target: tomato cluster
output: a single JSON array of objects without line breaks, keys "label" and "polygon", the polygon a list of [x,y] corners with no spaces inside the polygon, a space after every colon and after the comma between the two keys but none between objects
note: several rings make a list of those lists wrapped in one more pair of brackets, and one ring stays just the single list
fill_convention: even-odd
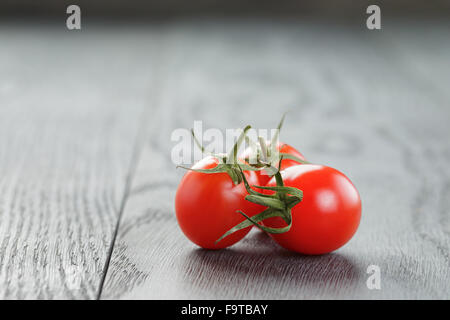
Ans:
[{"label": "tomato cluster", "polygon": [[[247,164],[253,150],[246,149],[236,163],[228,166],[217,157],[209,156],[197,163],[185,174],[180,183],[176,194],[175,203],[176,216],[181,229],[190,240],[201,247],[209,249],[221,249],[232,245],[244,238],[253,225],[267,231],[274,240],[284,248],[304,254],[318,255],[328,253],[339,248],[349,241],[358,228],[361,215],[361,201],[358,191],[352,183],[344,174],[333,168],[307,162],[302,154],[290,145],[279,143],[275,147],[279,154],[278,171],[275,175],[259,161],[257,165]],[[240,174],[240,180],[232,179],[235,174]],[[287,194],[297,194],[297,198]]]}]

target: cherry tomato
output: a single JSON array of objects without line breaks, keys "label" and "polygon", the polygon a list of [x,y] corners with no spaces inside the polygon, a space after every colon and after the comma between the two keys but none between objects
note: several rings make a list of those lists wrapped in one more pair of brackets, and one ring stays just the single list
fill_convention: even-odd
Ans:
[{"label": "cherry tomato", "polygon": [[[284,153],[292,155],[297,157],[302,160],[306,160],[304,156],[297,150],[291,146],[287,144],[285,144],[278,142],[277,149],[280,153]],[[265,186],[269,181],[272,177],[264,170],[260,171],[256,171],[259,179],[260,185]],[[294,160],[288,159],[284,159],[281,163],[281,170],[282,170],[294,165],[300,164]],[[244,150],[241,156],[241,159],[250,158],[252,150],[250,147]],[[267,142],[270,143],[270,141]]]},{"label": "cherry tomato", "polygon": [[[292,155],[297,157],[301,159],[302,160],[306,160],[304,156],[297,150],[291,146],[287,144],[278,143],[277,148],[280,153],[284,153]],[[297,161],[289,159],[284,159],[286,160],[282,160],[280,170],[283,170],[287,168],[296,165],[300,165]]]},{"label": "cherry tomato", "polygon": [[[215,244],[218,239],[230,229],[246,219],[236,211],[240,210],[251,216],[260,212],[264,207],[245,200],[247,193],[244,184],[234,185],[228,173],[202,173],[189,170],[183,177],[176,192],[175,203],[176,216],[180,227],[184,234],[193,242],[202,248],[213,249],[225,248],[234,244],[240,240],[250,231],[251,227],[240,230],[228,236]],[[196,169],[210,169],[216,167],[219,159],[210,156],[203,159],[191,168]],[[245,171],[245,175],[249,183],[257,185],[259,182],[256,173]]]},{"label": "cherry tomato", "polygon": [[[328,253],[339,248],[349,241],[356,231],[358,227],[361,215],[361,201],[358,191],[347,177],[336,169],[320,165],[305,164],[289,167],[281,172],[285,185],[295,187],[303,191],[303,200],[292,209],[292,225],[289,231],[279,234],[271,234],[272,238],[284,248],[301,253],[314,255]],[[265,226],[274,227],[282,227],[287,225],[279,216],[262,221]],[[275,186],[276,182],[274,178],[269,181],[268,186]]]}]

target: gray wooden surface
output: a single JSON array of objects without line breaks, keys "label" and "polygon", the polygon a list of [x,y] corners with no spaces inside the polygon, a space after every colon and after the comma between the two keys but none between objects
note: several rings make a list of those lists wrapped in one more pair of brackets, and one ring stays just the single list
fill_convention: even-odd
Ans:
[{"label": "gray wooden surface", "polygon": [[[320,22],[275,23],[238,20],[234,21],[180,21],[160,25],[112,26],[93,26],[75,34],[50,26],[37,29],[2,24],[0,33],[0,298],[160,299],[225,298],[311,299],[328,298],[402,298],[450,298],[450,167],[450,105],[449,23],[386,23],[380,33]],[[183,172],[170,162],[171,132],[177,128],[190,128],[195,120],[203,120],[205,126],[224,129],[251,125],[273,129],[283,111],[291,110],[282,133],[282,140],[296,145],[309,160],[337,167],[351,178],[362,194],[363,216],[357,235],[344,247],[332,254],[316,257],[301,256],[281,249],[257,230],[230,249],[214,252],[198,249],[183,236],[175,220],[173,198]],[[368,265],[378,265],[381,270],[381,290],[369,290],[366,286]]]}]

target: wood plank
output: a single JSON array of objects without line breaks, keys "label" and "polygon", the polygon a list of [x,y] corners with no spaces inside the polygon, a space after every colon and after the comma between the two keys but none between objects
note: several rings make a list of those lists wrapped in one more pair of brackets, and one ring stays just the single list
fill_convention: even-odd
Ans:
[{"label": "wood plank", "polygon": [[112,30],[97,25],[80,32],[68,32],[63,25],[24,25],[2,24],[0,31],[0,75],[0,206],[0,299],[87,299],[96,298],[125,192],[126,181],[129,174],[144,107],[148,107],[150,79],[151,34],[136,30]]},{"label": "wood plank", "polygon": [[[436,83],[424,80],[417,71],[403,62],[412,58],[405,50],[421,40],[406,31],[409,26],[391,26],[399,34],[408,33],[408,38],[395,38],[396,49],[384,37],[385,32],[376,32],[318,23],[271,24],[262,22],[233,21],[235,23],[189,22],[173,24],[166,28],[163,65],[165,69],[157,108],[150,117],[146,142],[138,163],[129,198],[126,205],[101,298],[150,299],[236,299],[403,298],[450,298],[449,247],[449,184],[450,170],[447,165],[450,154],[448,97]],[[224,129],[239,127],[249,123],[262,128],[274,128],[280,114],[287,109],[292,110],[283,130],[282,140],[296,145],[309,160],[338,168],[351,178],[360,191],[363,202],[363,217],[359,231],[349,244],[332,254],[316,257],[300,256],[279,248],[266,236],[256,231],[230,249],[214,252],[198,249],[183,236],[176,223],[173,202],[177,184],[183,172],[175,169],[170,160],[170,134],[175,128],[192,126],[194,120],[203,120],[206,126]],[[448,50],[449,43],[428,39],[431,45],[413,56],[430,75],[448,60],[444,55],[433,55],[434,61],[428,59],[437,50]],[[381,270],[381,290],[369,290],[366,286],[368,265],[378,265]],[[436,24],[436,32],[446,32]]]}]

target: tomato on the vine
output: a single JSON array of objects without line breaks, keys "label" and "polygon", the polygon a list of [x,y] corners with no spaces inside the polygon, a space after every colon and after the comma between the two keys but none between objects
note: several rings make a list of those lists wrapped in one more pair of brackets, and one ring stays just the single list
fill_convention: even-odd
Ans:
[{"label": "tomato on the vine", "polygon": [[[236,210],[244,210],[250,217],[261,211],[262,206],[245,200],[245,196],[248,194],[243,183],[235,185],[227,173],[203,173],[189,170],[182,179],[177,190],[175,201],[176,216],[180,227],[184,234],[194,243],[203,248],[212,249],[221,249],[232,245],[239,241],[250,231],[251,226],[233,233],[219,242],[215,243],[226,231],[245,220]],[[216,157],[209,156],[194,165],[191,169],[211,169],[216,167],[219,161]],[[244,171],[245,177],[252,185],[259,185],[257,174],[252,171]]]},{"label": "tomato on the vine", "polygon": [[[305,254],[323,254],[336,250],[348,242],[357,230],[361,215],[361,200],[358,192],[352,183],[344,174],[333,168],[320,165],[304,164],[289,167],[280,172],[285,186],[294,187],[303,190],[303,200],[292,208],[292,224],[289,231],[277,234],[269,234],[273,239],[284,248]],[[278,228],[286,226],[286,222],[280,217],[273,217],[263,221],[264,226]],[[266,185],[271,187],[277,185],[274,177]],[[267,194],[273,191],[266,191]]]},{"label": "tomato on the vine", "polygon": [[[280,153],[284,153],[287,154],[292,155],[301,159],[302,160],[306,160],[304,156],[297,150],[293,147],[287,144],[279,143],[278,142],[277,148]],[[283,159],[281,162],[281,166],[280,170],[283,170],[287,168],[295,165],[299,165],[299,162],[296,161],[291,159]]]},{"label": "tomato on the vine", "polygon": [[[300,159],[306,161],[305,157],[297,150],[293,147],[287,144],[279,142],[277,144],[276,150],[280,153],[291,155]],[[260,185],[264,186],[269,182],[272,177],[265,170],[261,170],[256,172],[258,176]],[[296,165],[300,163],[292,159],[283,159],[281,162],[281,166],[280,170],[283,170],[291,166]],[[249,147],[243,151],[240,157],[242,159],[251,159],[253,150]],[[267,141],[267,148],[270,148],[270,141]]]}]

